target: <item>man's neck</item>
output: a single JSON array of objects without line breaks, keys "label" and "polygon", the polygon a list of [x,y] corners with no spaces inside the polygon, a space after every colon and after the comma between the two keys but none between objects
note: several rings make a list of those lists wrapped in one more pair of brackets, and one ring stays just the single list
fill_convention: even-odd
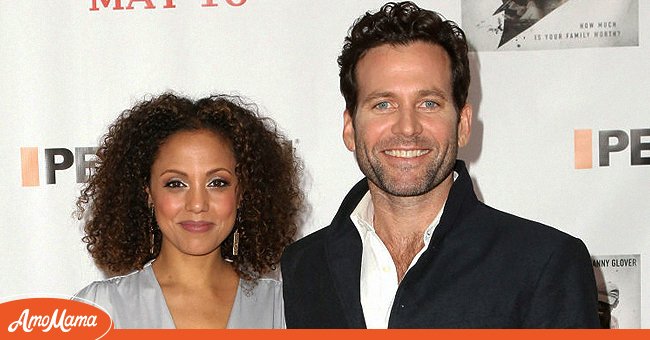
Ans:
[{"label": "man's neck", "polygon": [[399,197],[391,195],[381,190],[373,184],[369,183],[370,191],[374,209],[373,224],[377,234],[387,248],[397,268],[399,283],[401,281],[416,254],[424,247],[423,235],[425,231],[433,221],[444,205],[453,182],[452,174],[432,190],[422,195],[407,197]]}]

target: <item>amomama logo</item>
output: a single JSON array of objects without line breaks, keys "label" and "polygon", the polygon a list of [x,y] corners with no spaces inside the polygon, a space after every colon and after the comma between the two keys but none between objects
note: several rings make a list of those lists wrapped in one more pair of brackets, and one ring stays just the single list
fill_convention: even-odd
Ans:
[{"label": "amomama logo", "polygon": [[75,339],[98,339],[104,336],[113,326],[110,316],[103,310],[90,304],[72,300],[59,298],[30,298],[11,301],[0,304],[0,337],[4,339],[18,338],[22,339],[27,337],[44,338],[48,335],[52,337],[59,337],[64,334],[68,337]]},{"label": "amomama logo", "polygon": [[[593,144],[594,134],[591,129],[578,129],[574,130],[574,149],[575,155],[574,160],[576,169],[589,169],[593,167],[593,158],[594,150],[598,158],[598,164],[601,168],[610,166],[612,154],[615,154],[629,151],[629,163],[631,166],[650,165],[650,128],[645,129],[630,129],[629,132],[622,130],[603,130],[597,131],[597,148],[595,151]],[[622,164],[622,154],[618,159],[619,164]]]},{"label": "amomama logo", "polygon": [[[76,183],[85,183],[95,167],[95,159],[96,147],[76,147],[73,154],[71,150],[64,148],[43,148],[42,161],[46,175],[46,184],[56,184],[56,175],[57,171],[63,171],[68,169],[75,165],[76,175]],[[35,147],[20,147],[21,163],[22,186],[40,186],[40,172],[41,168],[39,158],[39,148]]]}]

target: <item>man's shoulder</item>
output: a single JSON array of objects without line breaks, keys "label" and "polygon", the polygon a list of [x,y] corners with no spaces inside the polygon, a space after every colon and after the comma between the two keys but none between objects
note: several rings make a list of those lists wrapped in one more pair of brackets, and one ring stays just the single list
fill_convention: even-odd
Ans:
[{"label": "man's shoulder", "polygon": [[567,242],[572,243],[579,239],[558,228],[542,222],[530,219],[508,212],[497,209],[481,203],[476,214],[470,217],[473,221],[469,222],[475,222],[483,228],[487,227],[498,233],[515,241],[534,240],[536,244],[563,243]]},{"label": "man's shoulder", "polygon": [[287,257],[294,256],[297,254],[308,252],[314,252],[321,251],[325,242],[331,226],[327,226],[309,234],[299,239],[291,244],[285,249],[283,257]]}]

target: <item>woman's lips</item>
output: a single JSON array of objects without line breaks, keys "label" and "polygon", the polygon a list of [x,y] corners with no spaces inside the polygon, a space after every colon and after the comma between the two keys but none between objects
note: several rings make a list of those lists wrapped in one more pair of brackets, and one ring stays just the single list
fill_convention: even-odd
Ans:
[{"label": "woman's lips", "polygon": [[213,225],[213,223],[205,221],[185,221],[180,223],[183,229],[184,229],[190,232],[205,232],[209,230]]}]

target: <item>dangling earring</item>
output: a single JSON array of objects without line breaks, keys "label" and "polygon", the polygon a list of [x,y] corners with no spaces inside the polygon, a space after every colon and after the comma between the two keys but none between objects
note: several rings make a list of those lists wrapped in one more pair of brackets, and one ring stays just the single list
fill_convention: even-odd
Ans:
[{"label": "dangling earring", "polygon": [[151,211],[150,218],[150,231],[149,229],[150,235],[150,255],[154,256],[155,244],[155,230],[154,225],[156,224],[155,215],[154,205],[152,203],[150,206],[150,213]]},{"label": "dangling earring", "polygon": [[238,210],[237,215],[237,224],[235,227],[235,231],[233,235],[233,242],[232,253],[233,257],[238,255],[239,243],[239,236],[240,238],[239,230],[239,226],[241,223],[241,216]]},{"label": "dangling earring", "polygon": [[238,255],[239,241],[239,229],[237,228],[234,233],[233,236],[233,243],[232,254],[233,256],[237,256]]}]

